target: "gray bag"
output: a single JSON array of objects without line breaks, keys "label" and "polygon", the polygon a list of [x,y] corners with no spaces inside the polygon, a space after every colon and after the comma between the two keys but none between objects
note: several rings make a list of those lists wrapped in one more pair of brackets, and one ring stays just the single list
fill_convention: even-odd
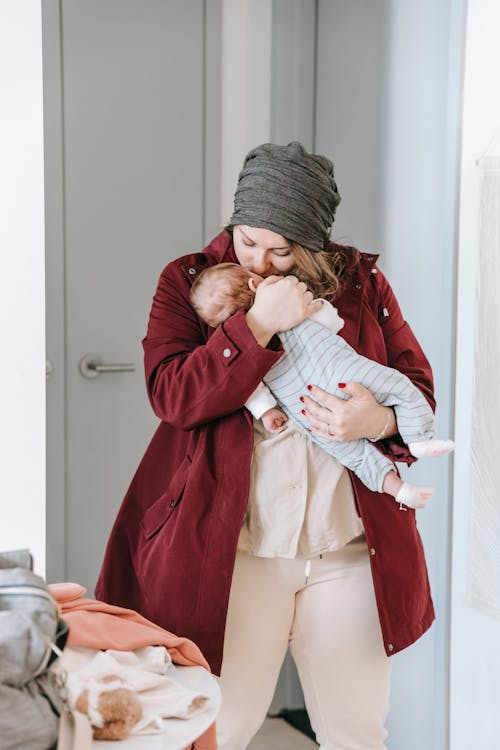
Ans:
[{"label": "gray bag", "polygon": [[57,657],[52,648],[53,643],[60,649],[64,647],[68,632],[67,624],[60,619],[58,605],[52,597],[44,580],[22,565],[31,564],[29,553],[21,551],[13,553],[0,553],[0,746],[2,750],[49,750],[54,747],[57,741],[59,717],[63,710],[62,700],[53,673],[48,671],[48,667]]}]

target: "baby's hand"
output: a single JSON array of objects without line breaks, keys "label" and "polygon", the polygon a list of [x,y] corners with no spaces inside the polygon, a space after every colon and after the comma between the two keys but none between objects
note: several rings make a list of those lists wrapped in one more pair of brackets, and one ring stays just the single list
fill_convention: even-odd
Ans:
[{"label": "baby's hand", "polygon": [[279,433],[285,430],[285,424],[289,418],[279,408],[273,407],[264,413],[261,418],[264,425],[267,430],[273,433]]}]

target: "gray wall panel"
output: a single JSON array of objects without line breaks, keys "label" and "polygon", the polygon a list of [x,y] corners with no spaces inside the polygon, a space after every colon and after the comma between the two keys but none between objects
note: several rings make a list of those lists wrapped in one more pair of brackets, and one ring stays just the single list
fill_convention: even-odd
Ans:
[{"label": "gray wall panel", "polygon": [[367,251],[379,249],[382,239],[382,211],[383,201],[381,176],[383,172],[386,118],[385,88],[386,84],[386,62],[390,0],[377,0],[370,2],[363,0],[319,0],[318,12],[316,116],[315,150],[332,158],[342,201],[338,209],[333,234],[334,238],[353,243]]},{"label": "gray wall panel", "polygon": [[300,140],[307,149],[314,149],[315,95],[316,34],[316,16],[317,0],[273,0],[272,57],[271,142],[285,144],[293,140]]}]

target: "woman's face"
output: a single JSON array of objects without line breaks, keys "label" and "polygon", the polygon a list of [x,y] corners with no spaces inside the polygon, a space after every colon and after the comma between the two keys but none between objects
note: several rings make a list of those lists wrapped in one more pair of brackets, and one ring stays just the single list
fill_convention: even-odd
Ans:
[{"label": "woman's face", "polygon": [[233,230],[233,243],[236,256],[240,265],[252,272],[264,277],[275,275],[283,275],[292,269],[295,264],[294,255],[287,240],[282,236],[268,229],[250,227],[243,225],[236,225]]}]

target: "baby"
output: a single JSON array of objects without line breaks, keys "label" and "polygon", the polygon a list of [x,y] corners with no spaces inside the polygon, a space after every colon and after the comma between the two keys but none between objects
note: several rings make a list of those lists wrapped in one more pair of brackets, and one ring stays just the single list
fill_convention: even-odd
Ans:
[{"label": "baby", "polygon": [[[399,431],[414,457],[445,455],[454,449],[452,440],[438,440],[434,438],[434,415],[424,396],[404,374],[359,355],[338,333],[345,323],[328,301],[322,299],[322,308],[291,330],[279,333],[284,352],[245,404],[256,419],[261,418],[265,427],[272,432],[281,432],[289,416],[305,431],[308,426],[302,412],[300,395],[311,382],[343,399],[350,398],[336,388],[338,383],[355,381],[366,387],[381,405],[394,407]],[[423,508],[433,494],[433,488],[416,486],[403,481],[394,469],[394,464],[367,439],[339,442],[331,441],[308,432],[312,439],[352,471],[373,491],[390,493],[400,504]],[[191,302],[198,315],[212,327],[216,327],[238,310],[250,308],[262,278],[237,264],[223,263],[204,269],[191,288]],[[277,408],[278,401],[283,410]]]}]

